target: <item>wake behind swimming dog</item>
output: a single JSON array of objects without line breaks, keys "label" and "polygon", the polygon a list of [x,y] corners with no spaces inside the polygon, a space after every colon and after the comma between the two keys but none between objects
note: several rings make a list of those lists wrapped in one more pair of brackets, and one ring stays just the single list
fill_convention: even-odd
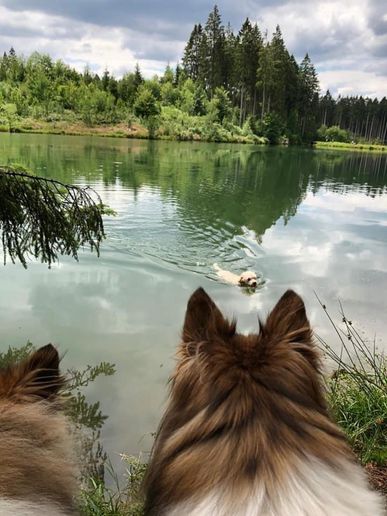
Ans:
[{"label": "wake behind swimming dog", "polygon": [[258,280],[256,272],[251,271],[245,271],[238,276],[238,275],[226,270],[220,268],[218,264],[215,263],[213,266],[215,270],[218,277],[224,281],[233,285],[245,286],[246,287],[256,288],[258,284]]},{"label": "wake behind swimming dog", "polygon": [[369,488],[364,472],[358,464],[342,432],[331,419],[325,400],[319,354],[314,342],[302,299],[292,291],[287,291],[278,302],[257,334],[243,335],[236,332],[236,323],[227,320],[203,289],[198,289],[189,299],[175,371],[172,376],[169,403],[158,430],[145,482],[146,499],[145,514],[152,516],[383,516],[383,499]]}]

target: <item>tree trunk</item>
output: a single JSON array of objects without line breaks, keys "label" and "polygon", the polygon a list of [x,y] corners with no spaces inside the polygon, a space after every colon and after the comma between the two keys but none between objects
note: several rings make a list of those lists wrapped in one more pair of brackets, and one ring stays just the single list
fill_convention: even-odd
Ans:
[{"label": "tree trunk", "polygon": [[239,126],[242,127],[243,117],[243,97],[244,89],[242,85],[241,89],[240,106],[240,113],[239,122]]},{"label": "tree trunk", "polygon": [[265,84],[263,84],[262,101],[261,120],[262,119],[263,119],[265,112],[265,101],[266,103],[265,94]]}]

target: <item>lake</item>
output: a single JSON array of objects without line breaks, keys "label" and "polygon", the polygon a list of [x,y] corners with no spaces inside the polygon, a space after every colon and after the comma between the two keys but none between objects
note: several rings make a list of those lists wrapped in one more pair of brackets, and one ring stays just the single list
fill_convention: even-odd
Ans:
[{"label": "lake", "polygon": [[[118,368],[115,376],[98,380],[89,390],[90,399],[101,400],[102,408],[109,417],[103,431],[104,444],[115,462],[120,452],[135,453],[148,450],[167,394],[166,381],[171,370],[188,297],[196,287],[203,286],[226,313],[237,317],[239,329],[245,332],[257,330],[257,314],[264,316],[287,288],[293,288],[302,295],[315,330],[336,347],[338,342],[316,298],[316,294],[325,302],[335,319],[339,320],[339,300],[354,323],[381,347],[386,347],[387,309],[387,157],[379,154],[343,153],[297,148],[267,147],[43,135],[0,134],[0,163],[25,165],[37,174],[73,183],[91,185],[118,214],[105,220],[107,238],[102,246],[100,259],[86,251],[80,255],[79,263],[65,257],[50,270],[40,263],[31,263],[27,270],[10,263],[1,268],[0,321],[1,349],[31,341],[37,345],[53,342],[65,353],[64,366],[83,366],[104,360],[114,362]],[[214,273],[214,263],[235,273],[252,268],[262,276],[262,286],[250,295],[238,287],[221,283]]]}]

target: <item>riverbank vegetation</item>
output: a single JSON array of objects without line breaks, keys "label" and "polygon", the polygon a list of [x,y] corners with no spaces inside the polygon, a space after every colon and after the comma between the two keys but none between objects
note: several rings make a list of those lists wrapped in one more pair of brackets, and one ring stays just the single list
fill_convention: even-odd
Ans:
[{"label": "riverbank vegetation", "polygon": [[329,92],[319,97],[319,85],[317,73],[308,53],[300,63],[287,49],[279,25],[270,39],[254,24],[247,19],[237,33],[223,23],[216,5],[204,25],[195,24],[184,51],[181,62],[174,68],[167,66],[163,75],[144,79],[139,66],[117,79],[107,70],[100,76],[87,68],[81,73],[62,62],[36,52],[27,57],[19,56],[12,48],[0,58],[0,131],[51,132],[63,134],[95,134],[130,137],[152,137],[182,140],[194,140],[251,143],[308,143],[318,139],[325,141],[338,135],[338,141],[384,143],[387,137],[387,101],[360,97],[341,97],[334,99]]},{"label": "riverbank vegetation", "polygon": [[333,149],[337,150],[358,151],[371,151],[380,153],[383,152],[387,152],[387,145],[368,143],[343,142],[339,141],[316,141],[314,145],[319,149]]}]

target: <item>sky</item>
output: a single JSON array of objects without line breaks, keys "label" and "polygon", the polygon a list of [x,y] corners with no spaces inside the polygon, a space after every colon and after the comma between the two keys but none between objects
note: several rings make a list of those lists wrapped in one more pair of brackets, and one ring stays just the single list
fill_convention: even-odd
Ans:
[{"label": "sky", "polygon": [[[137,61],[146,77],[161,73],[167,64],[175,65],[182,56],[185,44],[195,23],[204,23],[214,4],[211,0],[125,0],[0,0],[0,52],[7,51],[12,45],[18,54],[28,55],[34,50],[50,54],[54,59],[60,59],[81,71],[87,66],[99,74],[107,67],[117,78],[127,71],[132,71]],[[307,51],[318,71],[322,93],[329,89],[333,95],[362,95],[381,98],[387,95],[387,0],[344,0],[338,1],[310,0],[297,1],[281,0],[220,0],[218,4],[224,25],[229,22],[236,33],[247,16],[270,36],[279,23],[289,51],[300,61]]]}]

